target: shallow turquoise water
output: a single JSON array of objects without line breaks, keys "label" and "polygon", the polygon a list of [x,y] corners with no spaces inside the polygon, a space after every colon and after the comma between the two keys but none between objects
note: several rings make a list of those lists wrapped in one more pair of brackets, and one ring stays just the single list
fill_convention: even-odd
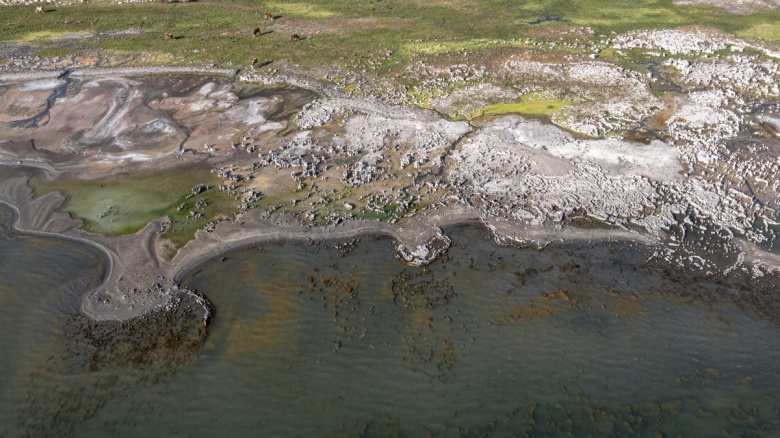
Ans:
[{"label": "shallow turquoise water", "polygon": [[[513,435],[654,436],[777,435],[780,400],[780,333],[776,327],[745,312],[729,297],[737,287],[647,267],[642,250],[619,244],[551,246],[542,251],[501,247],[488,238],[484,229],[469,226],[448,230],[454,243],[446,255],[426,268],[411,268],[394,259],[390,239],[365,236],[353,242],[274,242],[232,253],[204,264],[182,281],[208,296],[217,309],[208,339],[197,358],[163,379],[138,379],[140,385],[92,385],[89,394],[104,400],[92,415],[74,416],[71,432],[77,436],[226,436],[509,436]],[[83,389],[90,376],[76,376],[58,383]],[[62,415],[80,408],[66,403]],[[45,403],[63,402],[52,396]]]}]

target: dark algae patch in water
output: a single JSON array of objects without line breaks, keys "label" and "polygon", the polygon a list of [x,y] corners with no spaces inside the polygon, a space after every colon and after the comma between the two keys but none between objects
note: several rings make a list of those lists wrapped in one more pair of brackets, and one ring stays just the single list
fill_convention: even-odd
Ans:
[{"label": "dark algae patch in water", "polygon": [[206,337],[202,303],[185,295],[175,306],[155,310],[143,316],[125,322],[95,321],[82,314],[72,315],[63,324],[53,346],[53,353],[45,362],[30,373],[27,391],[17,415],[16,433],[32,436],[72,436],[76,430],[117,397],[133,397],[134,393],[146,390],[171,379],[179,367],[194,360]]},{"label": "dark algae patch in water", "polygon": [[289,436],[318,435],[335,436],[674,435],[685,434],[771,436],[778,432],[780,340],[778,336],[774,275],[758,279],[734,271],[727,278],[684,269],[651,257],[654,249],[627,242],[557,243],[540,250],[497,245],[483,227],[461,225],[444,231],[453,241],[447,252],[425,267],[410,267],[394,258],[392,239],[367,235],[335,240],[272,241],[217,256],[181,278],[183,284],[208,296],[218,313],[206,328],[202,305],[189,294],[178,304],[126,322],[95,322],[80,316],[63,316],[49,353],[33,367],[11,430],[34,435],[71,434],[80,436],[181,434],[211,436],[228,433],[234,436]]},{"label": "dark algae patch in water", "polygon": [[[394,435],[479,436],[502,434],[623,436],[656,434],[675,435],[697,430],[708,435],[766,435],[778,431],[777,393],[778,327],[770,313],[774,278],[757,281],[735,275],[722,280],[648,260],[651,250],[627,243],[558,244],[540,251],[497,246],[481,228],[465,227],[449,230],[454,243],[445,255],[427,267],[407,267],[392,258],[390,241],[368,237],[343,241],[272,243],[226,255],[224,262],[208,264],[185,281],[211,297],[220,314],[202,354],[210,358],[187,370],[194,376],[212,372],[224,387],[208,393],[211,400],[227,409],[212,421],[248,433],[254,426],[280,436],[314,433],[377,436]],[[765,314],[751,312],[753,298]]]},{"label": "dark algae patch in water", "polygon": [[[193,360],[205,340],[210,306],[198,295],[179,287],[169,291],[173,299],[145,315],[128,321],[95,321],[80,312],[83,293],[96,287],[104,280],[109,262],[98,248],[70,239],[45,237],[20,232],[12,227],[13,212],[0,203],[0,349],[4,353],[0,359],[0,436],[72,436],[79,427],[114,398],[152,387],[172,377],[177,368]],[[147,293],[161,292],[151,289]]]}]

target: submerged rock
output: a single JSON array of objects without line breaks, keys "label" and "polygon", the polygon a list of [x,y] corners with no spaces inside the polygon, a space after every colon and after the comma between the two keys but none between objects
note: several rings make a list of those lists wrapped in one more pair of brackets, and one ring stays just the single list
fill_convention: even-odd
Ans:
[{"label": "submerged rock", "polygon": [[72,432],[72,428],[91,417],[113,398],[139,391],[144,387],[172,378],[178,368],[194,360],[206,337],[212,312],[211,306],[205,298],[190,290],[179,288],[177,298],[168,305],[159,307],[141,316],[125,321],[96,321],[84,314],[73,315],[63,324],[59,338],[55,340],[56,351],[42,367],[31,372],[29,389],[17,415],[19,430],[30,436],[69,436]]}]

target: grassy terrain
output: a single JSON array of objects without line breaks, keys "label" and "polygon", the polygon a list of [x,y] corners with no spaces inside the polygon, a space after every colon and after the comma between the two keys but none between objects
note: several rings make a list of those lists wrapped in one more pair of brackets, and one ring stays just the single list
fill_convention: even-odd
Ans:
[{"label": "grassy terrain", "polygon": [[[215,219],[227,211],[234,211],[238,203],[225,192],[212,188],[193,196],[192,187],[199,183],[213,187],[218,184],[217,178],[207,170],[201,169],[188,172],[159,172],[120,176],[88,181],[60,180],[50,181],[39,178],[30,181],[38,196],[54,191],[63,191],[69,198],[62,209],[86,221],[85,231],[103,233],[116,236],[134,233],[146,226],[150,220],[167,216],[173,220],[173,227],[166,235],[179,247],[192,238],[196,229]],[[195,203],[202,198],[206,204],[203,208],[197,208]],[[197,219],[189,216],[191,212],[199,212],[203,217]],[[179,209],[183,203],[185,208]]]},{"label": "grassy terrain", "polygon": [[[548,20],[561,20],[568,25],[593,27],[597,35],[646,28],[667,28],[693,24],[703,24],[748,37],[780,40],[780,10],[750,15],[733,15],[717,9],[673,7],[670,0],[630,1],[595,0],[474,1],[375,0],[352,2],[336,0],[311,0],[307,2],[208,1],[187,3],[152,3],[117,5],[102,3],[51,8],[48,13],[35,15],[29,6],[3,7],[0,17],[0,41],[22,41],[36,46],[46,54],[78,53],[98,50],[137,58],[137,62],[163,62],[171,64],[215,64],[222,67],[246,65],[254,56],[263,61],[285,60],[305,67],[334,64],[349,68],[361,68],[366,61],[390,50],[395,52],[387,65],[404,64],[413,54],[455,50],[473,50],[520,43],[511,41],[530,35]],[[78,33],[87,33],[98,36],[78,39],[60,37]],[[272,22],[261,19],[266,9],[280,18]],[[255,26],[269,32],[256,39],[251,36]],[[141,30],[140,35],[109,34],[130,29]],[[296,33],[306,38],[300,41],[288,41],[288,33]],[[178,38],[174,41],[162,39],[162,32],[170,32]],[[141,58],[140,53],[158,54]]]}]

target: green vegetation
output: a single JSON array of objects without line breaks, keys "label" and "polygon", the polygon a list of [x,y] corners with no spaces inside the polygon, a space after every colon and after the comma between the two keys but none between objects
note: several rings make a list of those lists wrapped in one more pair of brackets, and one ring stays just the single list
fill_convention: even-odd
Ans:
[{"label": "green vegetation", "polygon": [[434,54],[449,53],[506,47],[516,47],[527,48],[531,46],[523,41],[511,40],[501,40],[495,39],[491,40],[481,39],[469,39],[467,40],[437,42],[439,41],[432,42],[428,41],[422,42],[408,43],[403,46],[403,52],[410,55],[417,54]]},{"label": "green vegetation", "polygon": [[[0,41],[23,41],[37,45],[41,54],[64,53],[89,54],[99,50],[107,56],[129,57],[129,64],[215,64],[220,67],[245,66],[256,56],[260,61],[285,61],[305,67],[334,64],[354,70],[364,69],[370,60],[381,62],[381,72],[403,64],[414,55],[458,51],[471,51],[523,45],[520,41],[542,27],[546,21],[555,20],[569,26],[590,26],[598,35],[647,28],[668,28],[694,24],[708,25],[746,37],[780,40],[780,10],[744,15],[729,14],[720,9],[675,7],[670,0],[657,0],[616,2],[611,0],[499,0],[475,2],[464,0],[375,0],[356,2],[337,0],[311,0],[307,2],[259,2],[241,0],[180,3],[107,4],[99,3],[51,8],[48,13],[35,15],[31,6],[5,6],[0,17]],[[265,10],[281,17],[274,21],[262,20]],[[305,38],[300,41],[288,41],[288,33],[297,33]],[[162,39],[162,32],[170,32],[178,38],[174,41]],[[256,39],[251,35],[255,26],[265,33]],[[119,33],[136,29],[139,33]]]},{"label": "green vegetation", "polygon": [[759,23],[751,27],[737,32],[737,35],[744,37],[776,41],[780,41],[780,28],[777,24]]},{"label": "green vegetation", "polygon": [[574,103],[572,101],[556,100],[548,100],[540,99],[511,103],[500,103],[481,108],[470,116],[469,119],[472,119],[484,116],[494,116],[508,114],[536,115],[551,116],[562,108]]},{"label": "green vegetation", "polygon": [[[167,216],[173,220],[172,229],[165,235],[179,247],[194,237],[195,230],[235,209],[239,203],[225,192],[215,189],[218,181],[215,175],[204,169],[199,169],[188,172],[159,172],[117,176],[90,181],[66,180],[49,181],[35,177],[31,182],[37,197],[53,191],[62,191],[68,198],[62,209],[86,221],[84,228],[88,232],[103,233],[116,236],[134,233],[146,226],[151,220]],[[209,189],[194,195],[192,188],[200,184],[208,185]],[[202,199],[201,208],[195,204]]]},{"label": "green vegetation", "polygon": [[290,16],[295,16],[301,18],[330,18],[340,15],[339,13],[327,8],[327,6],[320,6],[315,4],[309,3],[272,2],[266,2],[264,5],[266,10],[273,10],[275,15]]}]

